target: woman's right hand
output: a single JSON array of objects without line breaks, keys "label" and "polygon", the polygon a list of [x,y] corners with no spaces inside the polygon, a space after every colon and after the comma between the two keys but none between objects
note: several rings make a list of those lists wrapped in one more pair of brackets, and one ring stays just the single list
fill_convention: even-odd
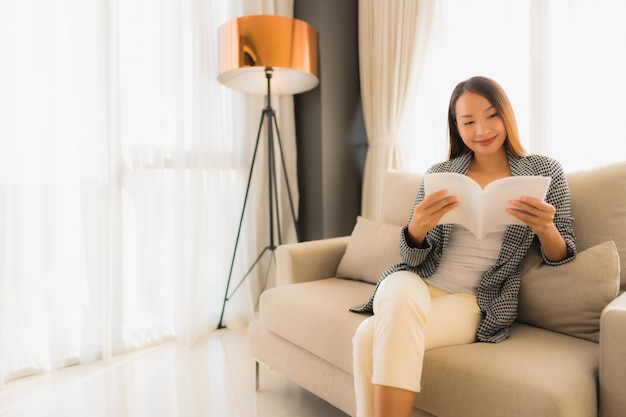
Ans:
[{"label": "woman's right hand", "polygon": [[440,190],[425,197],[422,202],[415,206],[411,220],[408,226],[408,233],[411,240],[417,247],[422,246],[427,232],[438,224],[439,220],[447,213],[459,205],[457,197],[447,195],[447,190]]}]

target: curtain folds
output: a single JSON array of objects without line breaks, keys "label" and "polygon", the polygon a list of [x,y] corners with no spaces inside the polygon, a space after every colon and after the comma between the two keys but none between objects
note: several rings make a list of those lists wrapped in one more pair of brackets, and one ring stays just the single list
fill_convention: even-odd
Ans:
[{"label": "curtain folds", "polygon": [[389,169],[407,169],[406,148],[399,137],[403,121],[412,105],[417,90],[423,59],[426,53],[435,6],[433,0],[392,0],[388,1],[366,0],[359,0],[359,48],[361,87],[365,125],[368,138],[368,150],[365,164],[362,197],[362,215],[375,220],[379,218],[378,205],[383,173]]},{"label": "curtain folds", "polygon": [[[217,28],[227,20],[247,14],[293,14],[293,0],[208,2],[199,0],[112,0],[58,1],[26,0],[0,3],[0,111],[3,116],[0,133],[0,385],[15,378],[104,357],[108,359],[121,352],[173,339],[188,345],[216,327],[220,313],[255,139],[265,98],[247,96],[217,83]],[[267,153],[263,144],[258,157],[233,279],[238,280],[265,244],[267,218],[266,189]],[[263,265],[226,305],[226,324],[246,323],[250,319],[270,265]],[[295,133],[292,97],[273,99],[293,195],[297,203]],[[282,204],[283,240],[294,239],[289,206]]]}]

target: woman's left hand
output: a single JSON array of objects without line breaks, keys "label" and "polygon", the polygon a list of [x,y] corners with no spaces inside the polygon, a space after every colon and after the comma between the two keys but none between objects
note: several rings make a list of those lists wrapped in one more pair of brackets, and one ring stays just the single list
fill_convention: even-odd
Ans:
[{"label": "woman's left hand", "polygon": [[566,258],[568,253],[566,243],[553,221],[556,213],[555,207],[541,200],[528,197],[522,197],[518,200],[511,200],[510,203],[514,208],[507,208],[507,212],[519,219],[529,226],[539,239],[541,243],[545,257],[549,260],[556,262],[560,261]]},{"label": "woman's left hand", "polygon": [[510,203],[515,208],[508,208],[506,212],[521,220],[531,228],[536,235],[541,236],[555,227],[553,222],[556,211],[555,207],[539,199],[528,197],[522,197],[518,200],[511,200]]}]

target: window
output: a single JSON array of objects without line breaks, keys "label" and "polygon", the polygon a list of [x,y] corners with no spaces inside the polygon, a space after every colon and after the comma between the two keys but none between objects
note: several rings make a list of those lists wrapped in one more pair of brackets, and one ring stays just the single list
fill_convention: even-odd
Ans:
[{"label": "window", "polygon": [[513,105],[523,143],[528,152],[547,154],[559,160],[568,171],[580,169],[625,159],[616,151],[621,132],[610,122],[622,120],[625,107],[622,98],[626,92],[623,76],[626,72],[626,27],[621,23],[626,17],[626,3],[607,0],[592,2],[568,0],[503,2],[496,0],[446,0],[438,2],[431,42],[412,117],[404,125],[402,136],[411,150],[409,158],[411,171],[425,171],[431,164],[447,158],[447,110],[449,97],[456,83],[474,75],[484,75],[492,78],[503,86]]}]

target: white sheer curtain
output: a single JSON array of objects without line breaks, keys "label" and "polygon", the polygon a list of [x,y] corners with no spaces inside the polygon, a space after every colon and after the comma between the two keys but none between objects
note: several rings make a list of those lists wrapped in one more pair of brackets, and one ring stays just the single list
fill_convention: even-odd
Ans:
[{"label": "white sheer curtain", "polygon": [[95,358],[102,343],[103,300],[99,295],[105,272],[105,222],[107,199],[105,99],[101,47],[103,25],[100,4],[94,1],[71,2],[20,1],[0,3],[0,92],[0,201],[0,381],[50,368]]},{"label": "white sheer curtain", "polygon": [[626,27],[623,23],[626,18],[626,2],[607,0],[602,0],[591,2],[558,0],[548,2],[545,8],[546,34],[546,61],[543,69],[546,82],[543,100],[545,116],[543,151],[561,161],[567,171],[585,169],[605,164],[626,160],[626,153],[623,145],[626,138],[622,125],[625,109],[623,99],[626,95],[626,84],[623,79],[626,72]]},{"label": "white sheer curtain", "polygon": [[378,219],[378,200],[384,172],[389,169],[407,169],[406,149],[399,137],[403,119],[408,116],[408,111],[412,106],[412,101],[415,97],[423,61],[427,49],[434,8],[434,0],[392,0],[388,1],[368,0],[359,0],[359,47],[361,86],[364,118],[368,140],[368,148],[364,171],[362,205],[362,215],[372,219]]},{"label": "white sheer curtain", "polygon": [[[217,27],[236,16],[259,13],[292,15],[293,0],[217,2],[196,0],[110,0],[60,1],[26,0],[0,3],[0,275],[0,384],[21,376],[114,355],[119,352],[173,339],[189,344],[217,326],[252,152],[264,97],[247,97],[217,83]],[[258,161],[235,274],[241,274],[263,245],[266,231],[256,229],[267,222],[266,205],[262,203],[264,158]],[[291,96],[274,101],[296,200],[294,122]],[[227,306],[227,324],[245,323],[253,313],[255,296],[265,277],[254,274]]]}]

